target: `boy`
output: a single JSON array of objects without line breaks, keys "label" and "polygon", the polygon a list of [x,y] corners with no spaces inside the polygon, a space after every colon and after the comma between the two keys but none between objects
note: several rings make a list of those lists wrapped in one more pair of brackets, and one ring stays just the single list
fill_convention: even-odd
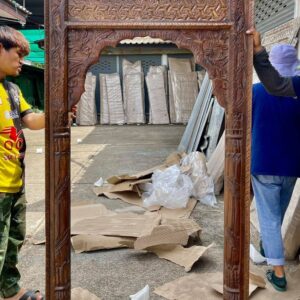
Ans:
[{"label": "boy", "polygon": [[25,229],[26,221],[25,217],[26,205],[24,190],[24,160],[26,145],[22,129],[22,123],[28,128],[34,130],[43,129],[45,126],[45,115],[34,113],[23,97],[21,92],[16,85],[7,81],[5,76],[18,76],[21,71],[24,56],[28,55],[29,51],[29,44],[23,35],[14,29],[7,26],[0,26],[0,294],[2,298],[14,300],[15,299],[25,300],[32,299],[40,300],[44,298],[39,291],[27,291],[19,286],[20,274],[17,268],[18,254],[25,238]]}]

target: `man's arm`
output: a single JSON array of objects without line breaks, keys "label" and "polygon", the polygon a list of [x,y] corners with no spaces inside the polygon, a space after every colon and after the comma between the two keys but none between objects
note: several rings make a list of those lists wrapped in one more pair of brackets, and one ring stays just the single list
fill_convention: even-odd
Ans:
[{"label": "man's arm", "polygon": [[259,32],[255,30],[248,30],[246,34],[253,34],[254,56],[253,64],[254,62],[254,67],[260,80],[266,89],[269,93],[275,96],[279,96],[296,97],[295,89],[294,88],[292,78],[282,77],[280,75],[270,63],[268,54],[261,44],[261,40]]},{"label": "man's arm", "polygon": [[39,130],[45,128],[45,114],[43,113],[28,113],[30,114],[26,114],[22,119],[22,121],[26,127],[32,130]]}]

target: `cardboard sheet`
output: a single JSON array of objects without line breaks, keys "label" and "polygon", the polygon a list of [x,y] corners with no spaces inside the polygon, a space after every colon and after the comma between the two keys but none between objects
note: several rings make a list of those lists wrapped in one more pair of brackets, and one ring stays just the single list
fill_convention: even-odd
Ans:
[{"label": "cardboard sheet", "polygon": [[185,219],[181,218],[183,219],[162,219],[161,222],[162,225],[168,225],[173,226],[178,229],[182,229],[186,231],[189,236],[193,235],[194,234],[200,234],[201,232],[201,228],[197,222],[192,219]]},{"label": "cardboard sheet", "polygon": [[162,219],[170,219],[189,218],[192,213],[194,209],[197,204],[197,200],[193,198],[189,198],[191,199],[189,200],[186,208],[170,209],[163,207],[162,206],[159,212],[161,215]]},{"label": "cardboard sheet", "polygon": [[101,300],[100,298],[86,290],[79,287],[75,288],[74,287],[71,291],[71,300]]},{"label": "cardboard sheet", "polygon": [[[265,288],[266,284],[266,283],[263,278],[258,275],[251,273],[249,275],[249,298],[258,287],[263,288]],[[220,294],[223,295],[223,273],[218,273],[215,279],[210,281],[209,284],[209,286],[215,290]]]},{"label": "cardboard sheet", "polygon": [[99,217],[102,216],[109,216],[116,215],[116,213],[112,211],[107,209],[104,205],[100,204],[87,204],[89,205],[84,205],[72,206],[71,209],[71,227],[76,223],[82,220]]},{"label": "cardboard sheet", "polygon": [[134,249],[138,250],[142,250],[150,247],[162,245],[186,245],[188,242],[189,236],[187,232],[184,228],[180,226],[164,225],[159,226],[155,227],[150,235],[143,236],[138,238],[134,243]]},{"label": "cardboard sheet", "polygon": [[167,219],[165,220],[161,220],[161,225],[154,228],[151,234],[140,237],[135,241],[134,246],[135,249],[138,250],[146,249],[151,247],[165,245],[186,245],[191,235],[195,234],[199,235],[201,231],[200,227],[194,220],[190,219]]},{"label": "cardboard sheet", "polygon": [[141,171],[131,175],[129,174],[116,175],[109,177],[106,181],[110,184],[117,184],[126,180],[136,180],[141,179],[145,177],[151,177],[152,173],[156,170],[158,169],[165,168],[165,165],[163,164],[153,167],[146,170]]},{"label": "cardboard sheet", "polygon": [[149,179],[129,180],[124,181],[116,184],[106,184],[100,187],[96,187],[94,188],[94,192],[99,196],[105,193],[123,192],[126,191],[134,191],[135,186],[136,186],[139,184],[144,183],[151,182],[151,181],[150,177]]},{"label": "cardboard sheet", "polygon": [[[154,293],[167,299],[174,300],[190,300],[201,299],[216,300],[223,299],[222,295],[223,291],[223,274],[220,272],[214,272],[216,273],[211,273],[193,274],[179,278],[171,282],[167,283],[162,286],[155,289]],[[260,276],[254,275],[256,279],[254,283],[252,280],[249,284],[249,289],[251,293],[259,287],[264,288],[265,281]],[[264,290],[260,290],[251,297],[251,299],[256,299],[256,295],[258,295]]]},{"label": "cardboard sheet", "polygon": [[76,235],[71,238],[71,242],[74,249],[75,253],[79,253],[100,250],[109,249],[122,248],[127,247],[121,242],[132,241],[128,238],[116,237],[105,236],[99,235]]},{"label": "cardboard sheet", "polygon": [[189,272],[192,268],[192,267],[205,253],[212,245],[208,246],[209,247],[199,246],[194,246],[187,248],[185,248],[179,245],[175,246],[160,246],[148,248],[147,250],[156,254],[158,257],[163,258],[184,267],[186,272]]},{"label": "cardboard sheet", "polygon": [[141,198],[136,192],[131,192],[126,191],[124,192],[106,193],[103,195],[110,199],[119,199],[129,204],[136,205],[140,207],[143,207],[143,202]]},{"label": "cardboard sheet", "polygon": [[86,219],[76,222],[71,228],[71,234],[74,235],[82,234],[93,235],[119,236],[128,237],[139,237],[145,235],[150,234],[155,227],[160,223],[160,216],[145,215],[141,215],[130,213],[126,213],[110,216],[103,216],[94,218]]},{"label": "cardboard sheet", "polygon": [[209,300],[219,300],[223,298],[216,291],[209,287],[210,286],[206,283],[210,280],[215,279],[217,273],[204,273],[202,274],[193,274],[179,278],[175,280],[165,284],[155,289],[154,292],[156,294],[170,300],[194,300],[198,299]]}]

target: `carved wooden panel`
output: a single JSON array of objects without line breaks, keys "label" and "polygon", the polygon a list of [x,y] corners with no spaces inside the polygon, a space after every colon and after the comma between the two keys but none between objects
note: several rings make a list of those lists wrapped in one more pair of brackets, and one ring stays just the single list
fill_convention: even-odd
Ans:
[{"label": "carved wooden panel", "polygon": [[216,0],[212,1],[208,0],[185,0],[181,1],[163,0],[150,0],[146,1],[134,0],[121,1],[117,0],[88,0],[84,1],[78,0],[70,0],[68,7],[68,16],[70,21],[106,21],[110,22],[115,21],[122,22],[131,21],[138,22],[161,21],[165,22],[170,21],[172,22],[177,21],[223,21],[227,20],[228,14],[228,5],[225,0]]},{"label": "carved wooden panel", "polygon": [[47,133],[46,137],[47,149],[46,171],[47,175],[46,191],[47,257],[47,299],[70,299],[70,132],[67,122],[67,115],[72,105],[78,102],[84,90],[85,75],[89,67],[98,61],[101,51],[108,46],[115,46],[123,39],[146,36],[170,40],[179,47],[190,50],[194,55],[196,62],[206,68],[213,83],[214,92],[220,103],[226,110],[226,127],[224,235],[224,299],[248,299],[249,258],[250,148],[251,110],[252,46],[252,41],[244,32],[252,25],[252,16],[253,0],[187,0],[183,1],[171,0],[131,0],[125,1],[111,0],[46,0],[46,30],[47,34],[46,45],[47,53],[46,82]]},{"label": "carved wooden panel", "polygon": [[162,31],[154,30],[105,30],[97,29],[85,30],[82,29],[78,30],[70,30],[68,42],[68,51],[69,55],[68,64],[68,94],[70,107],[77,102],[84,90],[84,82],[82,81],[89,67],[98,61],[101,50],[108,46],[116,46],[120,40],[131,38],[145,36],[157,37],[172,41],[180,48],[190,49],[194,55],[195,61],[210,71],[210,78],[213,79],[214,91],[219,100],[224,106],[227,92],[229,68],[228,67],[229,43],[229,33],[218,31],[197,31],[175,30],[166,30]]}]

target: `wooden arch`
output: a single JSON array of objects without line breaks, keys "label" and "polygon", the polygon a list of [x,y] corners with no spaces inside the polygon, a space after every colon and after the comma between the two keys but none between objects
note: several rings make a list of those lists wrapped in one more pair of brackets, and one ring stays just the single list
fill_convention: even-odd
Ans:
[{"label": "wooden arch", "polygon": [[171,41],[181,48],[189,49],[194,55],[195,61],[207,69],[213,82],[214,92],[220,103],[226,110],[225,194],[224,241],[224,299],[248,299],[249,260],[250,146],[251,112],[252,41],[245,33],[252,25],[253,0],[123,0],[47,0],[45,4],[46,42],[46,107],[47,113],[46,136],[46,230],[47,237],[46,250],[46,299],[70,299],[70,139],[70,130],[67,116],[72,106],[78,102],[84,90],[85,75],[89,67],[98,61],[101,51],[108,46],[115,46],[122,39],[146,36],[157,37]]}]

